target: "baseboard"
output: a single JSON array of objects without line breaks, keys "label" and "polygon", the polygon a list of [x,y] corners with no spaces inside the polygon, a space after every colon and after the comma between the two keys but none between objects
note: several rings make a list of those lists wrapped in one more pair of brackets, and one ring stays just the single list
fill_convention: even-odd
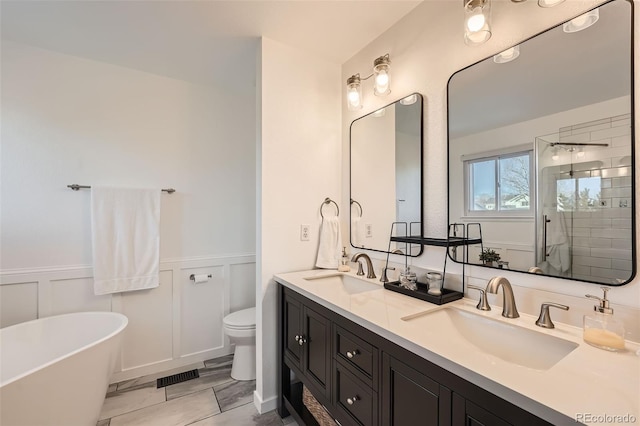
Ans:
[{"label": "baseboard", "polygon": [[263,400],[256,390],[253,394],[254,404],[258,412],[261,414],[277,409],[277,396],[274,396],[265,400]]},{"label": "baseboard", "polygon": [[110,383],[115,383],[164,371],[216,358],[233,353],[233,345],[227,347],[211,350],[188,356],[175,359],[161,361],[153,364],[137,367],[113,373]]}]

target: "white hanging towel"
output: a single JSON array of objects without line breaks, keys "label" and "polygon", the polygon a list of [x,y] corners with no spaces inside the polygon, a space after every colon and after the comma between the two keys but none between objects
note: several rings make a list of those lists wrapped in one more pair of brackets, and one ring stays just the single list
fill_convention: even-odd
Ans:
[{"label": "white hanging towel", "polygon": [[101,187],[91,186],[92,241],[94,272],[94,291],[96,295],[154,288],[159,286],[159,257],[160,189],[132,189]]},{"label": "white hanging towel", "polygon": [[340,263],[342,242],[340,228],[340,221],[338,216],[324,217],[321,224],[319,244],[316,267],[327,269],[337,269]]}]

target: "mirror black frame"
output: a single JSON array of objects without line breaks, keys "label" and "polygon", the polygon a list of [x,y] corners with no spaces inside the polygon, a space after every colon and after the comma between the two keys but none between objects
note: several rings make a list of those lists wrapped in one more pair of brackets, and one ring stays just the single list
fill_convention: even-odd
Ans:
[{"label": "mirror black frame", "polygon": [[[630,53],[631,57],[630,64],[630,103],[631,125],[631,162],[633,171],[631,200],[632,208],[631,215],[632,219],[631,230],[632,269],[629,277],[626,281],[619,283],[610,283],[550,275],[541,275],[547,277],[610,286],[621,286],[630,283],[635,277],[637,273],[637,245],[636,196],[638,176],[636,171],[635,122],[635,86],[634,82],[635,70],[634,63],[635,53],[634,44],[635,18],[634,4],[633,0],[608,0],[572,18],[537,33],[521,41],[514,46],[518,45],[559,27],[572,19],[585,13],[599,8],[607,4],[619,1],[626,1],[630,7]],[[467,66],[453,73],[447,82],[447,184],[447,195],[450,190],[450,141],[449,137],[450,121],[449,101],[450,103],[449,87],[452,78],[457,74],[493,57],[492,55]],[[451,260],[457,263],[503,271],[499,267],[455,260],[448,249],[447,255]],[[447,220],[451,225],[451,204],[448,199],[447,206]],[[507,271],[530,274],[535,274],[532,272],[511,269]]]},{"label": "mirror black frame", "polygon": [[[420,157],[420,183],[419,187],[420,197],[420,221],[419,234],[415,237],[422,237],[424,230],[424,163],[423,159],[424,151],[424,108],[423,95],[417,92],[413,92],[398,99],[386,105],[356,119],[351,122],[349,129],[349,200],[353,200],[352,187],[352,126],[358,121],[364,118],[372,115],[377,111],[400,102],[401,100],[413,95],[417,96],[420,107]],[[369,250],[384,253],[389,253],[388,250],[382,250],[365,247],[358,247],[354,246],[351,240],[351,232],[349,234],[349,243],[352,248],[358,249]],[[417,245],[421,246],[417,254],[409,254],[410,257],[418,257],[424,252],[424,245],[410,243],[412,246]],[[349,230],[351,231],[352,217],[353,212],[350,204],[349,209]]]}]

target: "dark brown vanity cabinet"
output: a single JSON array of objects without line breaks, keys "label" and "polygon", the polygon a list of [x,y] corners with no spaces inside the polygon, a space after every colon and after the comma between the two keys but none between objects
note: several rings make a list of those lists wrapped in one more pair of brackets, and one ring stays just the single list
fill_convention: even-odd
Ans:
[{"label": "dark brown vanity cabinet", "polygon": [[328,319],[303,303],[300,299],[293,294],[287,293],[282,301],[283,313],[283,332],[284,354],[294,368],[306,378],[308,386],[316,397],[319,393],[328,400],[330,396],[331,362],[330,344],[331,340],[331,323]]},{"label": "dark brown vanity cabinet", "polygon": [[383,374],[382,383],[382,425],[387,426],[420,425],[428,426],[449,425],[451,403],[450,398],[450,391],[425,375],[388,354],[383,354],[382,361]]},{"label": "dark brown vanity cabinet", "polygon": [[[433,426],[468,426],[547,425],[551,424],[444,369],[286,287],[279,285],[279,398],[278,411],[283,417],[291,413],[299,424],[314,425],[318,424],[302,401],[303,385],[340,425],[345,426]],[[573,419],[567,419],[563,424],[576,424]]]}]

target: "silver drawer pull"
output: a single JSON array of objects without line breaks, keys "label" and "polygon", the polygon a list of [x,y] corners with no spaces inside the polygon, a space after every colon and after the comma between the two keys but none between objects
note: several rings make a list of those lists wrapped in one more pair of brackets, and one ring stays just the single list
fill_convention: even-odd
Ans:
[{"label": "silver drawer pull", "polygon": [[347,351],[346,354],[347,358],[351,359],[355,356],[359,354],[359,352],[357,349],[352,351]]},{"label": "silver drawer pull", "polygon": [[297,341],[300,346],[303,346],[306,342],[306,338],[302,335],[297,337],[299,337],[299,339]]},{"label": "silver drawer pull", "polygon": [[349,405],[353,405],[354,403],[360,399],[357,395],[352,397],[346,399],[346,400]]}]

